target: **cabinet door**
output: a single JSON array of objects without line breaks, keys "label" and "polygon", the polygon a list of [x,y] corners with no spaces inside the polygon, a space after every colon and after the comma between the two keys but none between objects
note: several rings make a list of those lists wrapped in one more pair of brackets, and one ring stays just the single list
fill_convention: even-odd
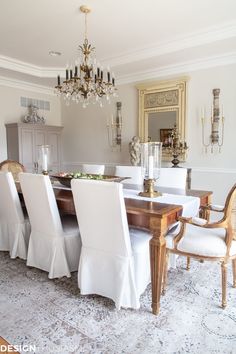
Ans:
[{"label": "cabinet door", "polygon": [[28,172],[32,172],[33,167],[35,159],[34,158],[34,131],[31,129],[22,129],[21,132],[21,143],[19,147],[20,151],[20,161],[25,167]]}]

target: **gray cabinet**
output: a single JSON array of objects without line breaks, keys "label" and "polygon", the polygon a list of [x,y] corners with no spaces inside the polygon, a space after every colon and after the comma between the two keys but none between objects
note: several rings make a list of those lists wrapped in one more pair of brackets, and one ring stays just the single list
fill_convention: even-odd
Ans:
[{"label": "gray cabinet", "polygon": [[44,125],[23,123],[11,123],[6,125],[7,145],[7,149],[8,159],[16,160],[23,164],[28,172],[34,172],[34,163],[38,161],[38,153],[40,145],[50,145],[51,151],[50,168],[53,172],[57,172],[61,170],[61,136],[63,127],[55,126]]}]

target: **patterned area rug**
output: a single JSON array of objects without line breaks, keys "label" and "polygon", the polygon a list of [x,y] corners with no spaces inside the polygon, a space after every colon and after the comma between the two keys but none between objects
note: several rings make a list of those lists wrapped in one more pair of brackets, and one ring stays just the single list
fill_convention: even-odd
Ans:
[{"label": "patterned area rug", "polygon": [[[236,289],[232,288],[232,277],[231,266],[229,266],[228,283],[228,307],[224,310],[220,309],[221,295],[221,288],[220,265],[208,262],[202,263],[193,260],[189,273],[185,269],[185,259],[178,258],[177,263],[177,269],[169,270],[168,285],[166,295],[161,298],[161,311],[159,317],[151,314],[151,292],[149,287],[142,296],[140,310],[116,310],[111,300],[95,295],[81,296],[77,287],[77,273],[73,274],[72,278],[65,278],[58,280],[49,280],[46,273],[34,268],[26,267],[25,262],[19,259],[11,260],[6,252],[0,252],[0,335],[12,344],[22,346],[21,353],[32,353],[43,354],[47,353],[74,354],[122,354],[175,353],[236,353]],[[23,348],[23,345],[31,346],[35,349]]]}]

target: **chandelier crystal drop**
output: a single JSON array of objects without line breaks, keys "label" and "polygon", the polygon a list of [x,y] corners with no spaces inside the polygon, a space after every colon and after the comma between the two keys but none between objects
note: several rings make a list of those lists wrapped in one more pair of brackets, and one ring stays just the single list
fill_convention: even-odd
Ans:
[{"label": "chandelier crystal drop", "polygon": [[104,100],[110,102],[111,97],[117,97],[114,74],[107,67],[106,73],[103,69],[103,67],[98,64],[95,57],[95,49],[89,42],[87,36],[87,14],[92,10],[84,5],[80,7],[80,11],[85,14],[85,36],[83,45],[79,45],[79,57],[75,62],[74,70],[72,67],[66,69],[66,76],[65,80],[61,82],[61,78],[59,74],[57,77],[57,84],[55,87],[55,91],[58,96],[62,96],[68,105],[70,101],[74,101],[77,103],[81,103],[84,108],[88,106],[91,103],[98,103],[102,108]]}]

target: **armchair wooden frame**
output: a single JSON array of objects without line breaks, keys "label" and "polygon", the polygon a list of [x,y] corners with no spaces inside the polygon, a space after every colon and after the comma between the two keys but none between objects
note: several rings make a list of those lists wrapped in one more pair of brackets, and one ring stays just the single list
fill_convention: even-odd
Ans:
[{"label": "armchair wooden frame", "polygon": [[[227,305],[226,295],[227,275],[227,266],[229,261],[232,260],[233,276],[233,287],[236,287],[236,253],[230,256],[230,250],[232,242],[236,240],[236,183],[231,189],[227,197],[225,204],[223,208],[214,207],[213,205],[208,205],[203,207],[207,212],[212,211],[219,212],[223,213],[223,217],[219,221],[210,223],[212,222],[207,221],[199,223],[197,222],[199,219],[195,221],[194,218],[186,218],[180,217],[179,220],[181,223],[180,231],[174,238],[174,244],[173,248],[167,248],[166,253],[166,258],[163,281],[163,287],[162,292],[165,293],[167,280],[168,261],[169,253],[172,253],[184,256],[187,256],[187,269],[189,269],[190,257],[196,258],[202,261],[206,260],[211,261],[220,261],[221,265],[222,281],[222,308],[225,308]],[[225,233],[226,255],[219,257],[212,257],[189,253],[178,250],[177,248],[180,241],[185,235],[186,225],[191,224],[202,229],[204,233],[204,229],[223,228],[225,229]]]},{"label": "armchair wooden frame", "polygon": [[26,171],[24,166],[20,163],[17,161],[7,159],[7,160],[2,161],[0,164],[0,171],[6,171],[11,172],[15,181],[18,180],[18,175],[20,172],[24,172]]}]

